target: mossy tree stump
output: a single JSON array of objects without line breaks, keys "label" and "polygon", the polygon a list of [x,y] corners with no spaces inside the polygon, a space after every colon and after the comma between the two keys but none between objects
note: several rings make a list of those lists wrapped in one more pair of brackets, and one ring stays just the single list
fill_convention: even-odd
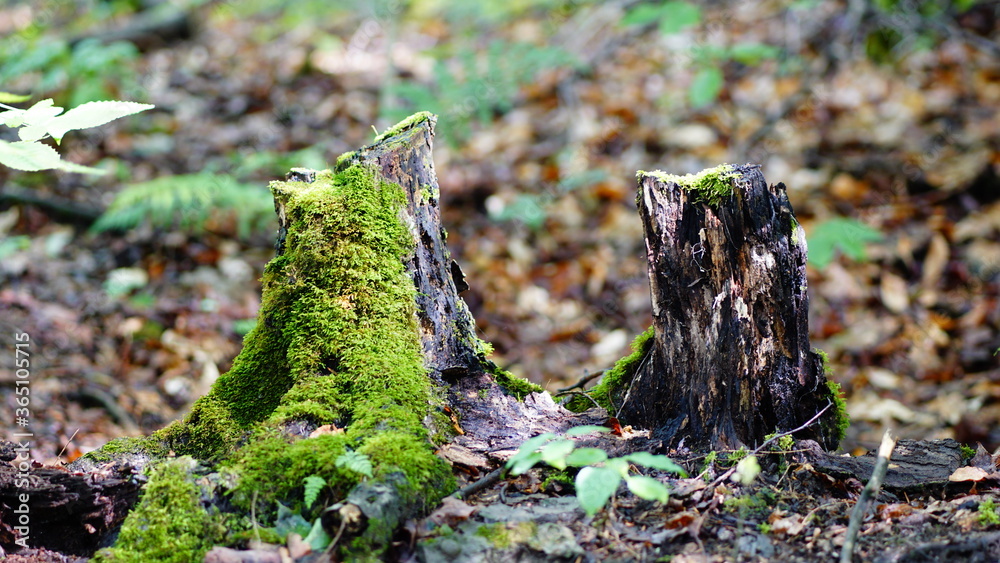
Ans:
[{"label": "mossy tree stump", "polygon": [[653,331],[640,341],[630,363],[618,367],[616,380],[605,382],[600,390],[610,410],[627,423],[652,430],[655,436],[669,443],[726,448],[759,445],[767,434],[797,429],[829,405],[820,421],[799,433],[798,437],[815,439],[826,448],[836,449],[846,422],[835,392],[825,378],[823,358],[809,346],[805,234],[792,213],[784,185],[769,186],[756,166],[725,166],[682,177],[656,172],[639,172],[637,203],[644,226],[653,309]]}]

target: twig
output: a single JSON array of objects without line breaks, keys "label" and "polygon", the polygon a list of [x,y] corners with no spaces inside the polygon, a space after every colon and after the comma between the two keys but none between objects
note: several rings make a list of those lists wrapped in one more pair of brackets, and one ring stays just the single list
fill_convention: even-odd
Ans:
[{"label": "twig", "polygon": [[851,514],[848,528],[840,557],[840,563],[851,563],[858,534],[869,503],[878,493],[881,487],[882,481],[888,469],[889,460],[896,443],[888,428],[884,433],[873,472],[870,479],[864,488]]},{"label": "twig", "polygon": [[[785,432],[779,433],[764,442],[749,454],[755,456],[772,443],[784,436],[790,435],[805,429],[811,425],[821,417],[834,403],[828,401],[828,404],[800,427]],[[711,489],[720,484],[730,477],[736,470],[737,466],[734,466],[718,477],[713,481],[709,487]]]},{"label": "twig", "polygon": [[505,466],[501,466],[451,495],[456,498],[463,500],[498,481]]},{"label": "twig", "polygon": [[578,388],[583,388],[587,383],[604,374],[608,370],[600,370],[591,374],[587,374],[575,383],[569,386],[558,389],[557,390],[555,395],[557,396]]},{"label": "twig", "polygon": [[556,396],[575,395],[579,395],[584,397],[590,400],[593,405],[598,408],[601,408],[601,405],[591,396],[587,393],[582,391],[569,391],[557,394]]}]

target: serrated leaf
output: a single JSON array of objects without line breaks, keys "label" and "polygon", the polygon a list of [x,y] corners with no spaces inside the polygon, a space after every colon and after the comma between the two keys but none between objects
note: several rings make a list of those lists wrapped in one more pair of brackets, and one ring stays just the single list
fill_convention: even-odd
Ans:
[{"label": "serrated leaf", "polygon": [[625,456],[625,459],[632,463],[652,468],[675,473],[683,477],[687,477],[686,471],[680,466],[664,455],[655,455],[648,452],[636,452]]},{"label": "serrated leaf", "polygon": [[332,539],[327,533],[322,524],[322,518],[317,518],[313,523],[312,527],[307,535],[302,540],[311,547],[314,553],[322,552],[331,543]]},{"label": "serrated leaf", "polygon": [[606,461],[608,457],[607,453],[603,450],[599,448],[577,448],[565,458],[566,465],[576,467],[583,467],[589,465],[594,465]]},{"label": "serrated leaf", "polygon": [[29,95],[19,95],[7,92],[0,92],[0,103],[6,103],[4,104],[14,103],[18,103],[26,101],[32,97]]},{"label": "serrated leaf", "polygon": [[592,516],[603,507],[614,494],[622,480],[622,476],[614,469],[607,467],[584,467],[577,475],[575,482],[578,501],[588,516]]},{"label": "serrated leaf", "polygon": [[703,68],[696,73],[689,88],[689,100],[693,108],[701,108],[712,104],[717,98],[722,88],[724,82],[724,78],[721,70],[713,65],[709,67]]},{"label": "serrated leaf", "polygon": [[102,125],[117,119],[151,109],[156,106],[141,103],[120,101],[97,101],[83,104],[68,111],[64,114],[47,122],[46,127],[49,134],[58,141],[69,131],[89,128]]},{"label": "serrated leaf", "polygon": [[566,468],[566,458],[575,448],[575,443],[571,440],[565,439],[552,442],[546,445],[541,449],[540,453],[542,461],[546,462],[551,466],[561,470]]},{"label": "serrated leaf", "polygon": [[339,456],[335,461],[335,466],[339,468],[344,468],[370,478],[373,476],[372,471],[372,465],[370,459],[364,454],[351,450],[349,450]]},{"label": "serrated leaf", "polygon": [[639,475],[626,477],[626,483],[631,492],[637,496],[644,499],[657,501],[663,503],[667,502],[669,498],[669,489],[662,483],[651,477]]},{"label": "serrated leaf", "polygon": [[326,483],[324,478],[317,475],[312,475],[307,477],[303,480],[304,490],[304,504],[307,509],[312,507]]},{"label": "serrated leaf", "polygon": [[62,160],[57,152],[50,146],[37,142],[28,142],[22,141],[12,142],[0,141],[0,163],[11,168],[24,171],[34,171],[55,169],[64,171],[97,174],[104,174],[103,170],[79,165]]},{"label": "serrated leaf", "polygon": [[569,437],[574,437],[599,432],[603,433],[610,432],[609,428],[603,426],[593,425],[582,425],[571,428],[564,434]]}]

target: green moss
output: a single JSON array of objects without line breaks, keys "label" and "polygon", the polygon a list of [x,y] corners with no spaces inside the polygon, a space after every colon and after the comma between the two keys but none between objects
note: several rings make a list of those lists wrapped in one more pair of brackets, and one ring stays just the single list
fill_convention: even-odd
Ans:
[{"label": "green moss", "polygon": [[190,456],[164,461],[150,471],[150,482],[146,485],[141,501],[125,520],[115,546],[98,552],[94,560],[101,562],[143,563],[147,562],[184,563],[201,560],[213,544],[224,537],[225,531],[221,517],[209,514],[201,504],[199,487],[189,480],[189,473],[196,463]]},{"label": "green moss", "polygon": [[683,176],[668,174],[661,171],[638,171],[637,176],[640,180],[644,177],[654,177],[664,182],[674,183],[690,194],[691,202],[704,203],[713,207],[718,206],[724,198],[732,196],[734,189],[733,179],[739,177],[733,166],[728,164],[723,164],[716,167],[707,169],[695,174],[688,174]]},{"label": "green moss", "polygon": [[537,530],[537,524],[532,521],[523,521],[525,522],[504,523],[500,522],[481,526],[476,529],[475,535],[485,538],[493,546],[500,549],[505,549],[516,545],[523,544],[536,534]]},{"label": "green moss", "polygon": [[127,437],[113,439],[97,450],[85,454],[82,459],[99,463],[105,463],[113,461],[124,455],[130,454],[155,458],[167,455],[170,451],[161,441],[150,437]]},{"label": "green moss", "polygon": [[[279,500],[290,503],[300,496],[302,479],[313,474],[324,478],[339,498],[358,483],[359,476],[336,466],[335,460],[349,447],[372,458],[376,480],[398,472],[406,476],[402,494],[412,502],[428,491],[425,502],[434,503],[455,487],[448,465],[433,453],[432,438],[423,421],[433,419],[441,402],[426,373],[415,313],[415,288],[403,265],[415,245],[411,233],[398,217],[406,197],[399,185],[383,182],[373,168],[355,163],[339,173],[319,172],[314,182],[275,182],[271,187],[289,222],[284,254],[267,265],[263,278],[264,293],[258,325],[247,337],[244,348],[230,372],[221,377],[205,401],[220,421],[228,416],[235,428],[251,430],[253,437],[227,463],[242,477],[233,501],[246,508],[255,494],[264,505]],[[276,431],[289,421],[302,421],[345,428],[347,432],[302,439],[289,438]],[[380,535],[374,522],[366,536]],[[171,435],[186,435],[174,429]]]},{"label": "green moss", "polygon": [[[599,383],[592,388],[588,393],[597,403],[610,412],[615,413],[616,409],[612,402],[612,397],[628,384],[650,351],[653,345],[654,327],[650,326],[647,330],[637,336],[631,344],[631,354],[617,361],[614,366],[603,375]],[[566,404],[566,408],[575,412],[583,412],[592,406],[592,402],[583,396],[576,396]]]},{"label": "green moss", "polygon": [[974,457],[976,452],[973,448],[965,444],[960,444],[960,451],[962,456],[962,460],[966,461]]},{"label": "green moss", "polygon": [[834,422],[837,435],[837,442],[843,440],[850,425],[850,418],[840,384],[833,380],[828,355],[823,351],[819,349],[814,349],[813,352],[819,356],[822,362],[823,370],[827,388],[834,405],[835,415]]},{"label": "green moss", "polygon": [[357,155],[357,151],[349,151],[340,155],[336,160],[335,166],[335,170],[341,170],[347,167],[350,161]]},{"label": "green moss", "polygon": [[543,392],[542,387],[525,379],[514,375],[490,362],[487,365],[497,384],[511,395],[522,401],[528,395],[535,392]]},{"label": "green moss", "polygon": [[983,526],[1000,525],[1000,512],[993,498],[994,497],[988,497],[981,501],[978,508],[979,520]]},{"label": "green moss", "polygon": [[424,111],[412,115],[375,137],[374,143],[378,143],[393,136],[397,135],[403,131],[421,122],[436,119],[436,116],[430,112]]},{"label": "green moss", "polygon": [[189,455],[204,460],[221,460],[230,453],[243,433],[238,424],[231,418],[230,411],[217,395],[210,394],[198,399],[184,421],[177,421],[153,434],[154,438],[167,445],[169,449],[180,455]]}]

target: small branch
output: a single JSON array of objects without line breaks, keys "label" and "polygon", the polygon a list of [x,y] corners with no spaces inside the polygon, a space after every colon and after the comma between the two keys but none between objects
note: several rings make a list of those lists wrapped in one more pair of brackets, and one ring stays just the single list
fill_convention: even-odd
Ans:
[{"label": "small branch", "polygon": [[501,466],[472,483],[461,489],[450,496],[463,500],[498,481],[505,466]]},{"label": "small branch", "polygon": [[591,374],[587,374],[575,383],[566,387],[558,389],[555,395],[558,396],[578,388],[583,388],[588,383],[594,379],[604,374],[608,370],[601,370]]},{"label": "small branch", "polygon": [[878,453],[878,457],[870,479],[864,488],[851,514],[848,528],[840,557],[840,563],[851,563],[858,534],[870,501],[876,497],[881,487],[882,481],[887,471],[890,457],[895,446],[896,442],[887,428],[884,434]]},{"label": "small branch", "polygon": [[[749,454],[755,456],[768,446],[782,437],[799,432],[807,428],[817,421],[827,410],[833,406],[833,402],[829,402],[824,408],[818,411],[815,415],[802,425],[797,428],[785,432],[779,433],[764,442]],[[709,487],[711,489],[720,484],[730,477],[736,470],[735,464],[734,466],[715,479]]]}]

